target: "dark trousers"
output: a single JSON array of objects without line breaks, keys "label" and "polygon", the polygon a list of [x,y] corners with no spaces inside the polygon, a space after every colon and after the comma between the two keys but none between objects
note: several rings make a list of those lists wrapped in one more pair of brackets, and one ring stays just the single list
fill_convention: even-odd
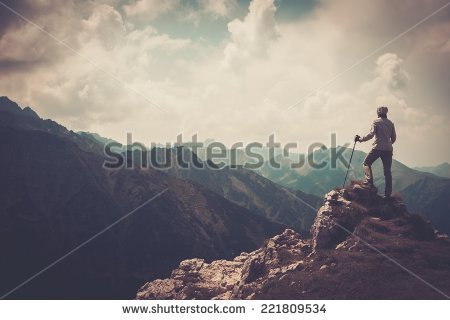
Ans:
[{"label": "dark trousers", "polygon": [[373,184],[373,175],[372,171],[371,166],[378,158],[381,158],[383,165],[385,180],[385,195],[390,196],[392,192],[392,176],[391,172],[393,152],[391,151],[380,150],[372,149],[367,155],[364,161],[364,168],[366,181]]}]

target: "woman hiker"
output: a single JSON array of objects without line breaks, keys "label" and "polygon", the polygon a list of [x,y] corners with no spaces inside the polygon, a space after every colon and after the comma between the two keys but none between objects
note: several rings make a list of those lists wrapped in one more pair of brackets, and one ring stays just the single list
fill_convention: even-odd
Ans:
[{"label": "woman hiker", "polygon": [[358,135],[355,136],[355,142],[365,142],[375,137],[372,150],[367,155],[364,161],[364,166],[365,178],[364,185],[369,188],[375,189],[373,182],[373,175],[371,165],[379,158],[381,158],[383,164],[385,180],[385,198],[390,198],[392,191],[392,179],[391,168],[392,164],[393,148],[392,144],[396,141],[396,133],[394,123],[387,118],[388,109],[385,105],[377,108],[377,112],[378,118],[373,123],[370,132],[366,135],[362,137]]}]

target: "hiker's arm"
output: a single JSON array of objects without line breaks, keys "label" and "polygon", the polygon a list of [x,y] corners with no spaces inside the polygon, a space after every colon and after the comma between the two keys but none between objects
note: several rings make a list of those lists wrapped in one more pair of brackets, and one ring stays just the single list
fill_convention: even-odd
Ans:
[{"label": "hiker's arm", "polygon": [[366,135],[360,138],[359,142],[364,142],[369,140],[373,138],[375,134],[375,123],[373,123],[371,127],[370,132]]},{"label": "hiker's arm", "polygon": [[393,124],[391,136],[391,142],[394,143],[395,143],[397,136],[396,137],[396,132],[394,124]]}]

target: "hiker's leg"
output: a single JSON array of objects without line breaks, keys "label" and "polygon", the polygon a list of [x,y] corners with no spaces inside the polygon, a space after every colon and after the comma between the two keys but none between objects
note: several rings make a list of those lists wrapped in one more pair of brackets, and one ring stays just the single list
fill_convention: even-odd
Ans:
[{"label": "hiker's leg", "polygon": [[377,160],[379,157],[380,156],[378,151],[373,149],[367,154],[363,164],[364,168],[365,178],[365,182],[373,185],[373,175],[372,171],[371,166],[375,160]]},{"label": "hiker's leg", "polygon": [[392,192],[392,172],[391,174],[392,161],[393,153],[390,151],[385,151],[381,157],[382,163],[383,161],[383,165],[385,180],[385,195],[386,197],[390,197]]}]

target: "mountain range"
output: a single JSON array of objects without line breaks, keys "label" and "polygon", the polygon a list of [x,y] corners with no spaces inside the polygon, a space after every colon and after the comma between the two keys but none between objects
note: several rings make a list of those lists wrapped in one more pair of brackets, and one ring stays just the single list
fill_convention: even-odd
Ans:
[{"label": "mountain range", "polygon": [[[282,186],[284,191],[288,191],[288,196],[295,195],[291,206],[286,210],[294,210],[298,198],[306,200],[315,206],[320,202],[320,198],[331,189],[342,185],[347,168],[344,162],[336,161],[336,167],[332,166],[334,154],[342,153],[342,157],[348,162],[352,150],[344,147],[338,147],[334,149],[317,150],[311,155],[294,154],[284,157],[279,149],[274,151],[276,162],[280,164],[279,169],[272,166],[268,157],[269,151],[264,147],[260,153],[265,160],[259,169],[245,170],[247,163],[255,164],[254,159],[248,157],[242,149],[233,150],[237,160],[232,162],[226,159],[212,163],[224,162],[225,166],[223,170],[210,170],[210,165],[201,170],[178,170],[174,168],[168,170],[169,174],[198,182],[217,192],[232,201],[249,208],[255,205],[247,200],[243,201],[235,199],[226,191],[227,187],[224,180],[233,183],[236,179],[226,180],[239,170],[239,180],[251,175],[251,180],[256,181],[260,179],[249,173],[252,171],[263,177],[275,182],[275,186]],[[394,192],[402,196],[412,212],[420,213],[430,220],[436,228],[443,232],[450,233],[450,179],[443,176],[410,168],[402,163],[394,159],[392,167],[393,183]],[[355,149],[349,172],[349,177],[347,181],[364,179],[364,174],[362,166],[366,153]],[[300,207],[302,219],[296,222],[284,215],[280,215],[282,219],[277,221],[303,229],[302,234],[306,233],[314,218],[304,210],[304,205]],[[374,162],[373,168],[375,183],[380,193],[384,192],[384,175],[381,160]],[[190,152],[188,147],[182,150],[189,161],[212,162],[206,155],[205,149],[201,149],[198,156]],[[266,202],[262,197],[263,208],[266,208],[266,216],[273,217],[273,198]],[[299,168],[292,168],[291,164],[298,163],[303,156],[305,164]],[[323,162],[327,164],[323,168],[315,169],[311,163],[321,164]],[[246,198],[247,193],[237,192],[235,196]],[[156,149],[152,152],[166,153],[166,149]],[[280,208],[277,200],[274,208]],[[293,216],[299,217],[297,211]],[[139,154],[134,157],[139,159]],[[100,138],[102,142],[106,138]],[[226,150],[230,154],[232,150]],[[438,168],[447,167],[443,165]]]},{"label": "mountain range", "polygon": [[[152,156],[159,158],[166,156],[174,160],[182,157],[189,163],[197,162],[210,165],[201,170],[191,166],[186,169],[177,165],[164,169],[140,166],[142,161],[139,151],[123,146],[118,149],[133,166],[114,169],[105,168],[104,144],[113,140],[88,132],[74,132],[51,120],[43,120],[29,107],[22,108],[6,97],[0,97],[0,190],[0,253],[4,258],[0,266],[0,295],[14,299],[131,299],[143,283],[170,276],[172,270],[184,259],[202,259],[207,263],[220,259],[229,259],[258,248],[269,238],[281,233],[288,227],[302,238],[308,238],[316,217],[310,208],[317,208],[322,202],[321,198],[326,192],[342,183],[345,167],[316,170],[306,167],[294,171],[287,165],[292,159],[280,159],[283,163],[282,169],[273,169],[266,162],[260,170],[249,170],[239,163],[218,168],[186,147],[163,148],[157,147],[147,151]],[[408,206],[423,213],[439,231],[450,232],[449,207],[449,179],[417,171],[395,161],[394,166],[394,188],[400,192]],[[330,151],[322,151],[312,155],[316,160],[327,159]],[[382,185],[379,165],[374,167],[378,185]],[[362,161],[363,153],[355,151],[354,164]],[[352,180],[361,177],[361,172],[355,169],[351,174]],[[34,277],[41,269],[46,271]],[[343,154],[348,158],[348,149]]]},{"label": "mountain range", "polygon": [[446,177],[446,178],[450,178],[450,164],[446,162],[441,164],[440,165],[428,167],[418,167],[414,168],[414,169],[419,171],[431,173],[437,176]]},{"label": "mountain range", "polygon": [[[142,281],[166,275],[182,259],[193,257],[212,259],[231,257],[240,252],[256,248],[267,238],[283,230],[286,226],[278,222],[288,220],[300,226],[301,217],[291,216],[283,220],[278,214],[275,220],[268,217],[275,209],[266,209],[257,202],[266,197],[256,186],[262,182],[272,191],[280,206],[285,203],[293,207],[291,195],[270,181],[251,172],[242,178],[236,173],[234,178],[237,182],[256,179],[255,190],[248,190],[249,195],[238,200],[232,182],[226,190],[229,198],[245,202],[245,206],[238,205],[216,192],[192,180],[177,178],[175,173],[169,174],[153,168],[108,170],[104,168],[103,146],[91,138],[73,132],[50,120],[43,120],[29,108],[22,108],[3,96],[0,100],[0,147],[2,151],[0,162],[0,187],[3,191],[0,196],[0,251],[5,259],[1,266],[0,294],[8,294],[8,298],[51,298],[55,299],[92,298],[131,298]],[[10,293],[19,284],[103,230],[102,234],[29,283]],[[105,229],[131,212],[131,215],[110,229]],[[145,203],[157,195],[153,201]]]}]

